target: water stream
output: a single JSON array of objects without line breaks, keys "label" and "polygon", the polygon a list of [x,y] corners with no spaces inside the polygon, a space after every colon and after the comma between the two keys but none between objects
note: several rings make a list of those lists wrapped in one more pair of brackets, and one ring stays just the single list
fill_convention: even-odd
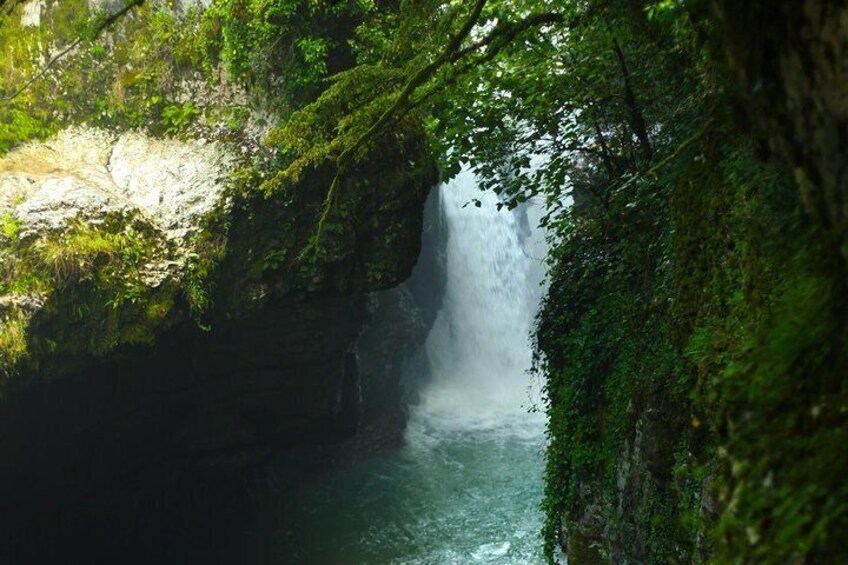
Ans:
[{"label": "water stream", "polygon": [[[527,412],[539,399],[526,370],[530,363],[528,336],[540,293],[542,238],[531,226],[533,210],[524,210],[522,214],[496,210],[497,197],[477,191],[473,175],[465,173],[440,189],[450,235],[447,245],[447,286],[445,300],[426,344],[433,377],[411,414],[403,448],[349,464],[300,486],[286,502],[285,521],[278,526],[277,563],[312,563],[326,565],[399,564],[463,565],[477,563],[524,564],[542,563],[540,542],[544,420],[541,414]],[[480,198],[482,206],[467,203]]]}]

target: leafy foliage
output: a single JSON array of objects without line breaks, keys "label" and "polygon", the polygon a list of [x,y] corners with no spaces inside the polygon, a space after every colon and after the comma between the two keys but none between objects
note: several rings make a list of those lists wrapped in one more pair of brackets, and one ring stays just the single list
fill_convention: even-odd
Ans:
[{"label": "leafy foliage", "polygon": [[201,112],[191,101],[181,105],[169,105],[164,108],[162,112],[162,124],[167,134],[176,134],[186,129],[197,117]]},{"label": "leafy foliage", "polygon": [[[10,299],[11,309],[3,314],[10,322],[0,333],[0,356],[4,357],[0,369],[7,374],[12,373],[21,359],[32,354],[32,348],[49,347],[49,341],[59,339],[50,332],[68,331],[73,335],[65,336],[69,347],[96,353],[112,349],[116,344],[144,342],[152,338],[152,330],[171,310],[173,289],[152,287],[144,281],[145,269],[163,255],[167,244],[136,228],[131,218],[110,216],[99,226],[89,226],[79,223],[60,233],[47,234],[34,240],[30,237],[20,240],[14,219],[4,220],[4,232],[8,240],[0,249],[0,293]],[[31,319],[21,307],[15,305],[17,300],[63,304],[81,309],[68,313],[66,319],[71,321],[69,328],[56,327],[41,332],[37,339],[25,339]],[[76,299],[69,302],[57,300],[65,292],[72,292]],[[101,308],[96,313],[91,305]]]}]

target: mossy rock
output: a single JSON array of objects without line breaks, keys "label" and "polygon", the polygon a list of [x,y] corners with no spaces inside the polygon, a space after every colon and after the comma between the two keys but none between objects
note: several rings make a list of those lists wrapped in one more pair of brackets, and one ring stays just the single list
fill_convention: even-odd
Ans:
[{"label": "mossy rock", "polygon": [[[152,340],[156,332],[179,317],[173,310],[200,249],[205,221],[227,207],[228,174],[235,162],[230,152],[219,144],[154,139],[132,131],[118,136],[97,129],[70,128],[48,142],[27,144],[0,160],[0,217],[4,218],[0,243],[0,294],[7,305],[2,336],[2,368],[8,375],[16,371],[24,359],[38,366],[40,357],[54,351],[104,353],[121,344]],[[50,330],[32,332],[32,325]]]}]

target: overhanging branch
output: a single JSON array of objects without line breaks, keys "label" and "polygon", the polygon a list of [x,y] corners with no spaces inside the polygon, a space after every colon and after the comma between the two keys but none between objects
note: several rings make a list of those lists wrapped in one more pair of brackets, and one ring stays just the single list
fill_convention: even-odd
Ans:
[{"label": "overhanging branch", "polygon": [[416,89],[428,80],[445,64],[451,61],[454,54],[470,34],[477,23],[488,0],[477,0],[471,13],[461,28],[450,40],[446,49],[433,61],[419,70],[405,85],[392,105],[384,111],[375,123],[361,135],[355,141],[351,146],[342,151],[336,162],[336,173],[327,194],[318,226],[318,234],[319,238],[331,211],[340,186],[342,176],[359,148],[379,133],[401,113]]},{"label": "overhanging branch", "polygon": [[[445,86],[455,83],[458,77],[472,69],[493,59],[520,34],[530,29],[564,23],[564,15],[554,12],[534,14],[516,22],[503,21],[482,38],[464,48],[459,49],[477,24],[487,0],[477,0],[474,8],[458,33],[451,38],[446,49],[433,61],[418,71],[406,84],[393,104],[350,146],[343,150],[336,160],[336,173],[326,196],[318,225],[317,241],[333,207],[341,184],[341,178],[359,150],[368,142],[381,133],[386,127],[411,111]],[[445,65],[457,63],[477,52],[485,48],[483,53],[463,65],[444,80],[413,100],[414,92],[429,80]],[[571,30],[577,28],[604,8],[610,0],[598,0],[568,22],[566,29]]]}]

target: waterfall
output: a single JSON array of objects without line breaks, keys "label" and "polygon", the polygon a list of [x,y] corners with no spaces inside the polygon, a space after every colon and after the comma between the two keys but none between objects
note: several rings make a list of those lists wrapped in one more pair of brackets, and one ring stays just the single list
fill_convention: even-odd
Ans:
[{"label": "waterfall", "polygon": [[543,563],[541,532],[543,518],[539,505],[543,492],[544,446],[544,415],[527,413],[527,406],[539,400],[528,393],[533,379],[526,373],[531,361],[529,334],[540,295],[545,251],[543,234],[530,226],[538,225],[540,207],[529,205],[514,211],[497,210],[498,196],[479,192],[473,174],[467,172],[440,188],[441,209],[447,224],[446,260],[447,282],[443,302],[425,346],[432,376],[421,391],[421,402],[411,408],[402,448],[376,453],[339,467],[330,475],[295,489],[284,498],[290,519],[279,530],[287,533],[281,554],[290,562],[391,565],[471,565],[476,564],[523,565]]},{"label": "waterfall", "polygon": [[447,258],[447,286],[443,304],[426,343],[426,353],[430,363],[432,382],[423,394],[422,410],[429,413],[478,416],[523,411],[538,401],[538,391],[530,390],[532,381],[527,372],[531,362],[529,336],[541,292],[539,284],[544,272],[541,260],[545,256],[544,236],[534,226],[538,223],[539,209],[531,204],[512,211],[498,208],[498,195],[478,190],[474,174],[465,170],[453,181],[440,187],[440,198],[448,227]]}]

